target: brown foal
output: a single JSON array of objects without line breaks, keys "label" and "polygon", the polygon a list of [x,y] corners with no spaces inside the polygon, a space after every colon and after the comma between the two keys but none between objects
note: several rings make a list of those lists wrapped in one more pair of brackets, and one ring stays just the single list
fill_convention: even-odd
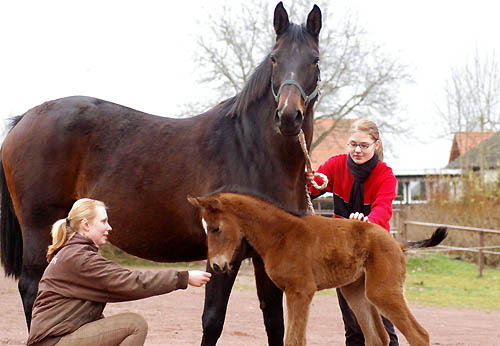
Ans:
[{"label": "brown foal", "polygon": [[352,220],[336,219],[313,215],[305,216],[295,215],[260,199],[249,195],[234,193],[221,193],[208,197],[188,198],[189,202],[199,208],[201,220],[207,234],[208,258],[213,270],[231,271],[233,261],[239,261],[238,254],[246,240],[263,259],[266,272],[276,285],[285,292],[288,316],[285,340],[285,346],[306,345],[306,329],[310,304],[315,292],[322,289],[340,287],[344,296],[355,314],[365,337],[365,346],[384,346],[389,344],[389,337],[383,326],[380,313],[390,319],[406,338],[411,346],[426,346],[430,344],[428,332],[418,323],[410,311],[405,299],[403,290],[406,271],[405,249],[437,246],[447,235],[446,228],[438,228],[428,240],[402,244],[393,239],[386,230],[375,224]]}]

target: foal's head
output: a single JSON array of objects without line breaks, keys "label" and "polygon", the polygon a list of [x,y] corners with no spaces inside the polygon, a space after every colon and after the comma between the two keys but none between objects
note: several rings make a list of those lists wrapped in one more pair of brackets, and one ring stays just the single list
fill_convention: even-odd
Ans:
[{"label": "foal's head", "polygon": [[275,45],[269,56],[272,66],[271,86],[273,95],[277,104],[275,115],[275,124],[283,135],[297,135],[302,125],[308,107],[312,107],[315,99],[318,95],[318,84],[320,77],[319,66],[319,53],[318,38],[322,23],[321,12],[319,7],[315,5],[309,14],[305,25],[297,25],[289,22],[288,15],[281,2],[275,7],[274,18],[274,28],[277,36]]},{"label": "foal's head", "polygon": [[245,252],[247,243],[244,240],[244,234],[242,231],[238,217],[233,214],[228,206],[224,204],[223,200],[216,195],[209,197],[188,197],[188,201],[194,206],[198,208],[200,213],[200,217],[207,237],[208,257],[213,270],[226,271],[232,269],[232,263],[241,261]]}]

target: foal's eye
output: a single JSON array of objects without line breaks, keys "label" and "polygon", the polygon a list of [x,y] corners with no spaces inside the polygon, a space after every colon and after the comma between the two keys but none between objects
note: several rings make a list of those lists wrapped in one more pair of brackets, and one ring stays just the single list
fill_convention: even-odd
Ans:
[{"label": "foal's eye", "polygon": [[271,55],[270,58],[270,59],[273,64],[277,64],[275,63],[277,62],[275,56]]},{"label": "foal's eye", "polygon": [[318,65],[320,60],[319,56],[318,58],[317,56],[313,61],[313,65]]}]

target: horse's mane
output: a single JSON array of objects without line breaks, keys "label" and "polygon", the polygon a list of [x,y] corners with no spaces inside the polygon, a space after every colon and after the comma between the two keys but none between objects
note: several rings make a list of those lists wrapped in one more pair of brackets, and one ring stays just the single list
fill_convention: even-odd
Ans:
[{"label": "horse's mane", "polygon": [[23,117],[23,115],[18,115],[20,116],[14,116],[9,118],[8,120],[10,121],[9,125],[9,129],[11,129],[15,127]]},{"label": "horse's mane", "polygon": [[286,212],[294,216],[298,217],[302,217],[308,215],[306,211],[300,211],[292,209],[285,207],[280,203],[271,199],[270,197],[263,194],[257,191],[251,190],[245,187],[239,186],[224,186],[210,193],[208,197],[221,193],[234,193],[246,195],[251,197],[256,198],[273,205]]},{"label": "horse's mane", "polygon": [[219,108],[222,113],[231,118],[236,117],[241,114],[245,113],[252,103],[263,96],[270,86],[270,82],[272,70],[272,65],[269,58],[269,53],[263,61],[259,64],[251,75],[248,81],[240,93],[219,103],[216,107]]},{"label": "horse's mane", "polygon": [[[244,113],[250,106],[254,102],[261,98],[268,90],[271,84],[272,66],[269,53],[258,66],[257,66],[240,93],[235,96],[222,101],[217,107],[220,107],[223,113],[230,117],[236,117]],[[307,31],[305,25],[299,25],[290,23],[289,27],[286,32],[280,35],[279,40],[289,41],[290,43],[297,42],[304,42],[311,38],[306,35]]]}]

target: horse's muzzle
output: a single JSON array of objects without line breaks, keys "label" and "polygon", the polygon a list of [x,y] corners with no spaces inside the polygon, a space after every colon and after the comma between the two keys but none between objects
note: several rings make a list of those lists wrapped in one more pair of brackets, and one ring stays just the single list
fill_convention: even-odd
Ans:
[{"label": "horse's muzzle", "polygon": [[301,110],[297,108],[290,109],[290,106],[288,109],[281,107],[277,107],[275,114],[275,124],[279,130],[282,135],[287,136],[297,136],[302,126],[303,120],[303,114]]}]

